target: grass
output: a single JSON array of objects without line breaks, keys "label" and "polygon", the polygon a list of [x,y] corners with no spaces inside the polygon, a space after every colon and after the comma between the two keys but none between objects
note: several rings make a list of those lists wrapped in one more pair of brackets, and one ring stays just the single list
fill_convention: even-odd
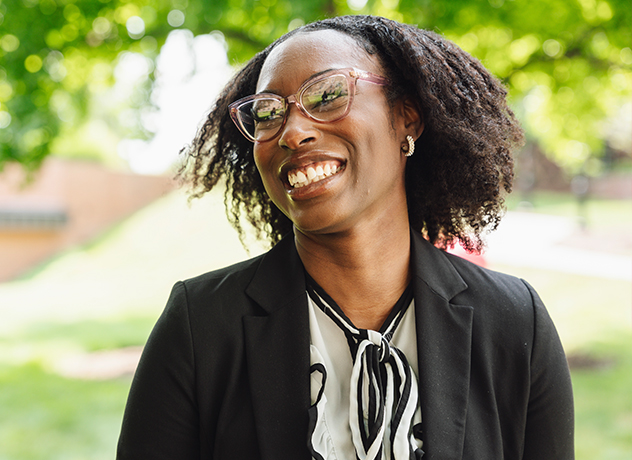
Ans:
[{"label": "grass", "polygon": [[[216,195],[187,208],[184,198],[176,193],[158,201],[111,230],[97,241],[57,257],[20,280],[0,285],[0,460],[111,459],[114,455],[123,410],[131,379],[129,375],[106,380],[93,380],[63,377],[59,372],[59,363],[74,356],[90,356],[90,352],[142,345],[161,311],[173,282],[248,257],[225,220],[220,197]],[[527,279],[538,291],[548,307],[568,352],[591,366],[572,370],[576,404],[577,460],[619,460],[632,458],[632,287],[629,281],[590,277],[532,268],[507,265],[492,267]],[[629,231],[632,227],[632,213],[626,213],[630,203],[613,201],[587,206],[588,218],[599,222],[590,231],[606,230],[614,225]],[[575,203],[568,196],[545,194],[534,197],[534,211],[573,217]]]},{"label": "grass", "polygon": [[586,344],[582,351],[591,358],[596,367],[583,369],[575,369],[572,373],[576,406],[576,446],[578,459],[621,460],[629,460],[632,455],[632,334],[615,334],[603,340]]},{"label": "grass", "polygon": [[17,366],[5,366],[0,369],[0,408],[0,459],[5,460],[74,460],[85,459],[104,460],[113,458],[126,394],[129,389],[129,379],[88,382],[74,379],[66,379],[47,371],[40,365],[34,362]]},{"label": "grass", "polygon": [[139,345],[144,343],[155,321],[153,317],[130,317],[122,319],[108,318],[100,320],[88,320],[69,323],[35,322],[20,334],[20,340],[29,343],[36,343],[49,344],[61,339],[65,341],[70,340],[75,343],[80,344],[81,348],[87,352],[102,350],[108,350]]},{"label": "grass", "polygon": [[189,208],[184,197],[176,193],[159,200],[109,231],[97,240],[54,258],[20,279],[0,285],[0,449],[0,460],[113,459],[124,407],[131,380],[129,375],[105,381],[66,378],[59,374],[60,365],[73,358],[89,356],[90,352],[144,344],[151,329],[162,309],[174,282],[247,257],[246,253],[224,218],[221,200],[217,195],[196,203]]}]

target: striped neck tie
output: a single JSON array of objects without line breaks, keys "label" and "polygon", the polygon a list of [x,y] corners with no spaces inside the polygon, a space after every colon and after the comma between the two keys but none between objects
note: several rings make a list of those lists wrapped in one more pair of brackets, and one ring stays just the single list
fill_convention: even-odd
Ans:
[{"label": "striped neck tie", "polygon": [[[389,343],[413,298],[412,285],[407,288],[394,307],[380,330],[376,331],[356,328],[339,307],[310,276],[306,273],[307,289],[308,294],[313,301],[345,334],[353,361],[353,366],[350,385],[349,421],[357,460],[418,460],[422,458],[420,424],[413,425],[418,403],[418,394],[416,378],[403,352]],[[326,370],[320,365],[316,370],[322,374],[323,390],[326,379]],[[322,459],[323,455],[312,451],[313,458]]]}]

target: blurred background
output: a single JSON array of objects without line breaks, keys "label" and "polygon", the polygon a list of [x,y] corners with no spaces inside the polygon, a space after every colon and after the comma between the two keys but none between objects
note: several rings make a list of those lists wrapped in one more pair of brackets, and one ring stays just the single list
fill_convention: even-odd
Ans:
[{"label": "blurred background", "polygon": [[630,460],[632,453],[632,10],[627,0],[7,0],[0,0],[0,460],[113,459],[124,405],[140,351],[175,282],[262,252],[257,241],[247,241],[247,252],[225,219],[221,189],[189,204],[185,193],[172,180],[178,164],[178,152],[191,138],[218,91],[239,66],[280,35],[307,22],[334,15],[362,13],[377,14],[440,32],[482,61],[509,88],[511,104],[527,132],[527,145],[517,154],[515,191],[507,201],[509,211],[499,229],[488,237],[488,250],[475,262],[528,279],[547,304],[569,356],[576,401],[577,459],[582,460]]}]

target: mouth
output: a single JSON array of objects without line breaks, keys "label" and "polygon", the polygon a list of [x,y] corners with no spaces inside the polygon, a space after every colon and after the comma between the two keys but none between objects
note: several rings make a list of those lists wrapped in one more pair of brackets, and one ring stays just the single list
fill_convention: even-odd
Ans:
[{"label": "mouth", "polygon": [[329,178],[339,173],[343,170],[345,165],[335,161],[322,161],[298,168],[291,169],[287,173],[287,181],[291,188],[296,190]]}]

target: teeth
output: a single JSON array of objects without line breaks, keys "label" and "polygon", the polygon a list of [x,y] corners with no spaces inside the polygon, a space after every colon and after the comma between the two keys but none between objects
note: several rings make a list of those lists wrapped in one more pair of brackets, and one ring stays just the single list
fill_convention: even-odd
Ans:
[{"label": "teeth", "polygon": [[325,179],[325,178],[335,174],[341,170],[341,167],[337,165],[332,165],[327,163],[324,165],[317,165],[316,167],[310,166],[304,172],[300,170],[290,171],[288,174],[288,181],[293,188],[300,188],[321,180]]},{"label": "teeth", "polygon": [[317,175],[315,170],[311,167],[310,166],[307,170],[307,177],[309,181],[312,181]]}]

